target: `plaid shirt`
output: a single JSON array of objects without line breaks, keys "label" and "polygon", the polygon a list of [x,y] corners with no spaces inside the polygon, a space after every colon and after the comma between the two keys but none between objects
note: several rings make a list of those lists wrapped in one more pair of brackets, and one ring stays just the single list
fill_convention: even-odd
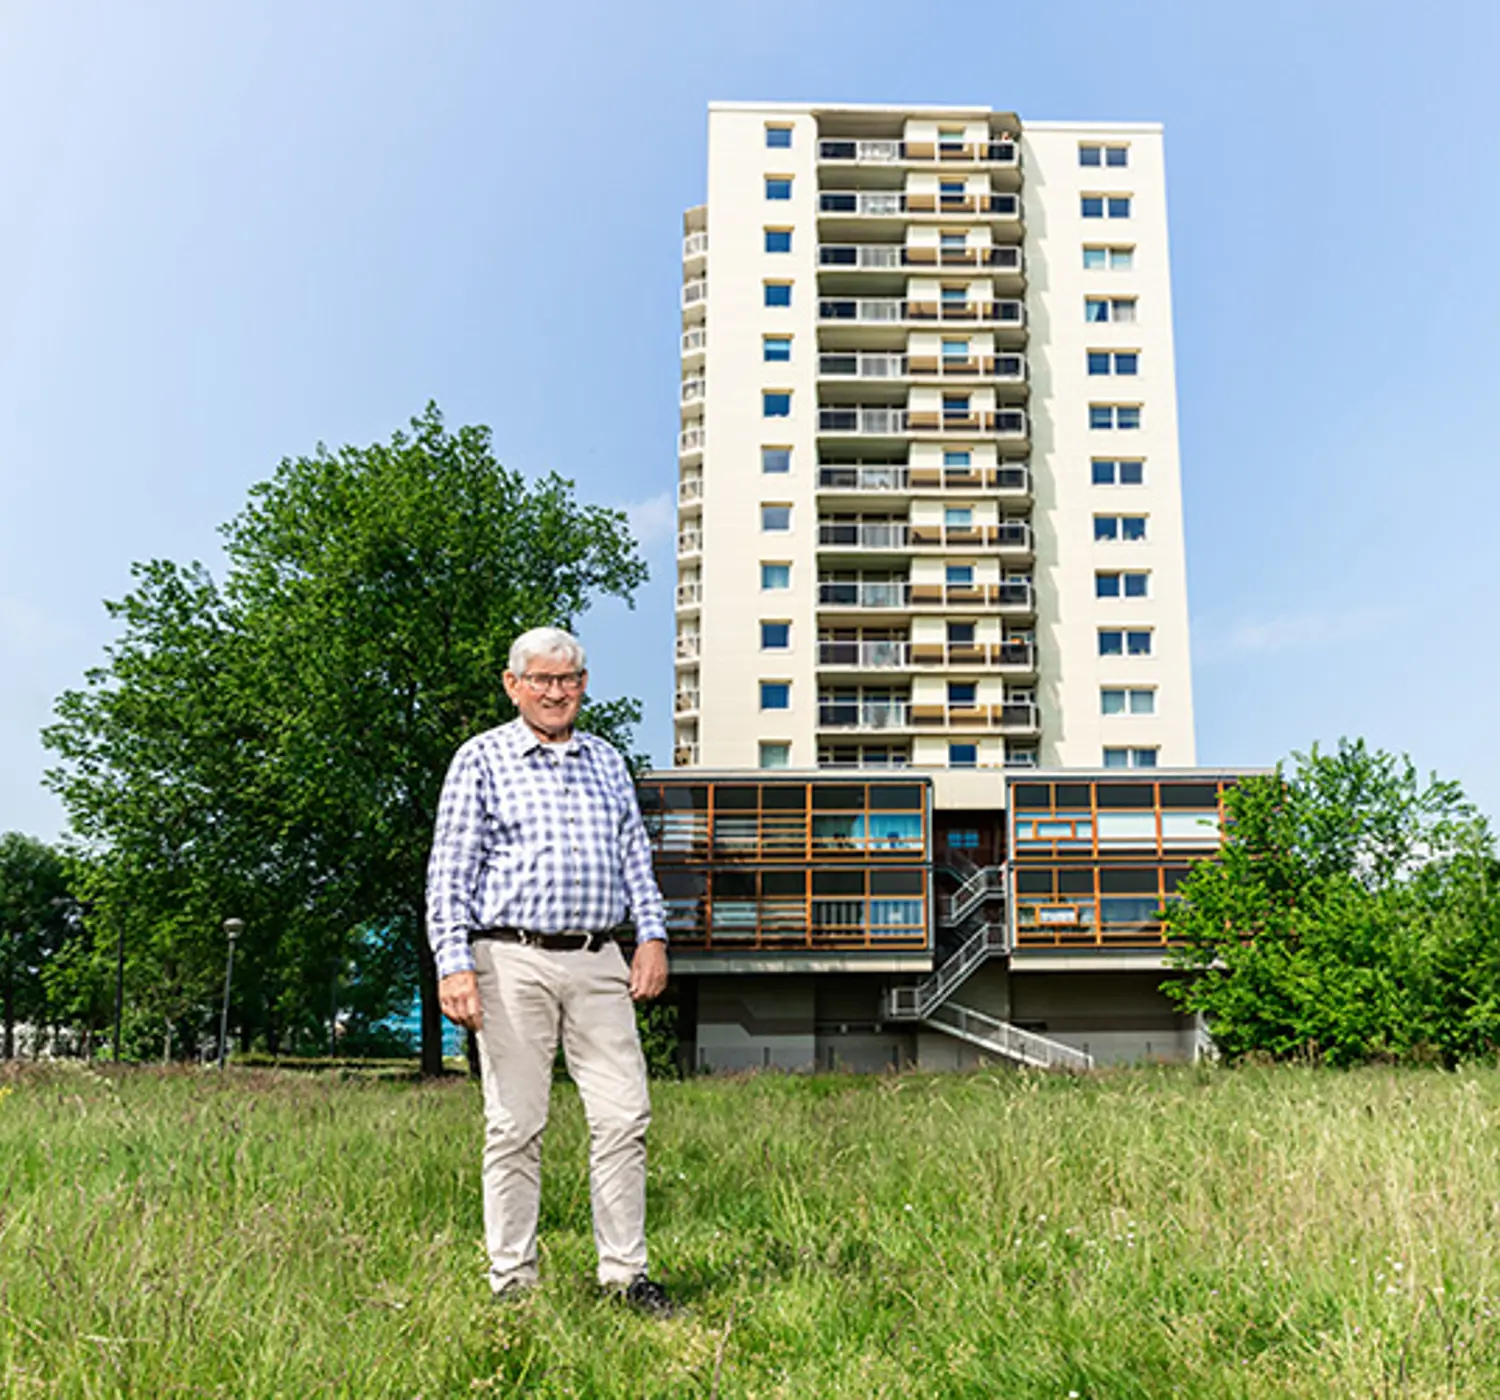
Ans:
[{"label": "plaid shirt", "polygon": [[444,782],[428,868],[427,923],[439,978],[474,967],[467,936],[471,930],[510,925],[536,932],[607,931],[633,914],[638,942],[666,938],[662,900],[652,870],[649,845],[628,770],[617,750],[599,738],[579,733],[570,751],[559,754],[518,719],[475,736],[457,751]]}]

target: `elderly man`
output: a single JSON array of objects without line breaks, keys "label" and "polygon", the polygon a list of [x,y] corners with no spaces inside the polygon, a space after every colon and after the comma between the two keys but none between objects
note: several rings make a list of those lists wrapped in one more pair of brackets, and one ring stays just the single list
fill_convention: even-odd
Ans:
[{"label": "elderly man", "polygon": [[[520,718],[471,738],[456,753],[443,786],[428,874],[428,934],[436,958],[441,1006],[448,1019],[477,1033],[487,1129],[483,1159],[484,1216],[491,1286],[497,1296],[522,1292],[536,1283],[541,1137],[546,1123],[553,1063],[559,1036],[588,1119],[594,1233],[600,1285],[645,1312],[666,1316],[673,1307],[661,1285],[648,1277],[645,1233],[646,1133],[651,1111],[632,1001],[656,998],[667,984],[664,914],[631,778],[622,757],[606,741],[574,731],[587,680],[584,649],[568,632],[538,627],[515,639],[503,681]],[[629,911],[635,920],[636,950],[628,967],[612,933]]]}]

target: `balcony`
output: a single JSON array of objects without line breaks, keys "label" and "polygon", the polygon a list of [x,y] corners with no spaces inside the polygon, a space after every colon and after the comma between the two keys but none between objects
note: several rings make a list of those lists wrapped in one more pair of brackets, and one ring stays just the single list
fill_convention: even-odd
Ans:
[{"label": "balcony", "polygon": [[1018,195],[979,192],[956,195],[886,191],[826,190],[819,193],[818,213],[823,217],[898,218],[914,215],[986,217],[1019,221],[1020,207]]},{"label": "balcony", "polygon": [[939,380],[971,383],[977,380],[996,381],[1003,384],[1024,384],[1028,378],[1026,357],[1020,354],[945,356],[907,356],[906,373],[914,379],[935,378]]},{"label": "balcony", "polygon": [[1014,579],[993,583],[978,583],[967,585],[943,583],[922,583],[910,585],[910,605],[915,608],[932,607],[945,609],[964,608],[980,608],[1020,615],[1034,612],[1034,590],[1031,580]]},{"label": "balcony", "polygon": [[1030,555],[1033,547],[1032,532],[1029,522],[1015,520],[963,526],[936,523],[929,525],[912,525],[909,530],[909,545],[915,549],[972,550],[981,548]]},{"label": "balcony", "polygon": [[913,643],[911,658],[914,667],[927,665],[963,669],[983,668],[1013,674],[1028,674],[1034,671],[1034,648],[1031,642],[1006,640],[999,643],[935,643],[931,644]]},{"label": "balcony", "polygon": [[1031,490],[1029,466],[1021,461],[990,467],[955,468],[951,467],[913,467],[909,469],[910,490],[915,491],[969,491],[982,490],[1029,498]]},{"label": "balcony", "polygon": [[674,695],[674,713],[680,716],[696,713],[699,708],[699,692],[696,688],[680,689]]},{"label": "balcony", "polygon": [[882,243],[857,243],[853,244],[824,244],[819,246],[819,270],[826,272],[849,271],[885,271],[898,269],[961,268],[983,269],[993,274],[1018,274],[1022,267],[1022,247],[1013,244],[969,247],[946,247]]},{"label": "balcony", "polygon": [[706,231],[696,231],[685,235],[683,242],[683,260],[687,262],[705,256],[708,248],[708,235]]},{"label": "balcony", "polygon": [[842,354],[823,354],[819,355],[818,372],[821,377],[888,380],[905,378],[908,373],[908,356],[898,353],[866,352],[850,352]]},{"label": "balcony", "polygon": [[825,729],[875,731],[906,728],[909,724],[909,706],[905,700],[884,699],[839,701],[820,699],[818,709],[818,728]]},{"label": "balcony", "polygon": [[706,430],[701,424],[686,427],[680,432],[678,445],[679,457],[684,458],[701,454],[705,446],[706,440]]},{"label": "balcony", "polygon": [[1020,327],[1024,325],[1024,304],[1016,299],[979,300],[959,302],[915,301],[897,298],[820,298],[818,316],[822,322],[840,322],[901,324],[978,324]]},{"label": "balcony", "polygon": [[701,404],[706,395],[706,378],[698,376],[681,380],[680,403],[683,408]]},{"label": "balcony", "polygon": [[1032,702],[1007,702],[999,705],[915,704],[911,706],[911,723],[913,728],[976,729],[1015,735],[1034,735],[1041,729],[1038,707]]},{"label": "balcony", "polygon": [[818,588],[819,607],[879,610],[904,610],[909,606],[910,584],[905,580],[820,581]]},{"label": "balcony", "polygon": [[679,556],[698,554],[702,547],[702,534],[697,528],[688,528],[679,531],[677,545]]},{"label": "balcony", "polygon": [[862,140],[833,138],[820,140],[818,144],[819,161],[834,163],[846,162],[884,164],[897,162],[954,164],[969,163],[1001,167],[1013,167],[1019,165],[1019,150],[1016,141],[994,139],[972,142],[910,142],[892,139]]},{"label": "balcony", "polygon": [[910,665],[909,643],[904,640],[868,640],[828,641],[818,642],[818,666],[828,668],[867,670],[903,669]]},{"label": "balcony", "polygon": [[701,580],[693,578],[680,581],[676,586],[676,605],[680,608],[694,608],[700,605],[702,600],[702,587]]},{"label": "balcony", "polygon": [[819,467],[818,488],[822,490],[856,493],[869,492],[906,492],[909,488],[909,472],[904,464],[874,464],[853,463],[841,465],[824,465]]},{"label": "balcony", "polygon": [[907,414],[904,409],[881,406],[860,406],[838,407],[825,406],[819,409],[818,432],[824,434],[879,436],[903,435],[907,430]]},{"label": "balcony", "polygon": [[694,766],[698,763],[699,747],[697,743],[683,743],[675,746],[673,757],[674,766]]},{"label": "balcony", "polygon": [[699,636],[695,633],[686,633],[676,637],[675,651],[676,659],[680,661],[695,661],[699,658],[700,650]]},{"label": "balcony", "polygon": [[1025,412],[1018,409],[986,409],[964,412],[949,410],[917,410],[906,413],[906,431],[915,434],[935,433],[945,436],[983,434],[1005,439],[1025,440],[1028,430]]},{"label": "balcony", "polygon": [[695,326],[683,332],[681,338],[681,355],[684,360],[696,359],[702,356],[706,350],[706,328],[702,326]]},{"label": "balcony", "polygon": [[678,502],[680,506],[687,506],[695,504],[701,501],[703,480],[701,475],[694,474],[684,478],[679,482],[678,493]]},{"label": "balcony", "polygon": [[898,139],[854,140],[831,139],[818,141],[818,157],[820,161],[830,161],[887,164],[901,161],[904,157],[904,142]]},{"label": "balcony", "polygon": [[684,316],[700,322],[705,315],[708,285],[706,278],[698,278],[682,284],[681,305]]},{"label": "balcony", "polygon": [[903,522],[841,522],[820,520],[818,530],[818,544],[820,548],[842,549],[860,551],[905,550],[909,543],[909,527]]}]

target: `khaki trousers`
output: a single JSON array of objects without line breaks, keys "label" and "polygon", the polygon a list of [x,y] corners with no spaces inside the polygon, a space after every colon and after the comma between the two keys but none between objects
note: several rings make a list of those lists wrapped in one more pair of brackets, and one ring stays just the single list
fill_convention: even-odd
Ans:
[{"label": "khaki trousers", "polygon": [[482,1174],[486,1241],[493,1290],[536,1283],[541,1141],[547,1120],[554,1056],[560,1037],[569,1073],[578,1087],[589,1127],[591,1192],[599,1283],[607,1288],[626,1284],[648,1268],[645,1235],[646,1133],[650,1118],[646,1072],[628,988],[628,969],[618,946],[611,941],[598,951],[551,951],[493,940],[477,940],[473,945],[484,1026],[478,1034],[486,1124]]}]

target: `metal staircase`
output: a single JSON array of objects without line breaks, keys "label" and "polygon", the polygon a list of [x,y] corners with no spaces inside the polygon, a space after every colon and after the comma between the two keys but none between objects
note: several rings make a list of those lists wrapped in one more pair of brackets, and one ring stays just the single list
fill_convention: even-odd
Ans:
[{"label": "metal staircase", "polygon": [[922,1022],[1021,1065],[1052,1069],[1085,1070],[1093,1067],[1093,1057],[1085,1052],[978,1011],[951,1002],[951,995],[983,962],[1011,951],[1005,922],[993,923],[982,916],[983,905],[1004,892],[1004,868],[989,866],[970,869],[948,903],[945,922],[952,929],[964,931],[978,923],[956,952],[928,977],[913,985],[891,988],[887,994],[885,1012],[887,1020]]}]

